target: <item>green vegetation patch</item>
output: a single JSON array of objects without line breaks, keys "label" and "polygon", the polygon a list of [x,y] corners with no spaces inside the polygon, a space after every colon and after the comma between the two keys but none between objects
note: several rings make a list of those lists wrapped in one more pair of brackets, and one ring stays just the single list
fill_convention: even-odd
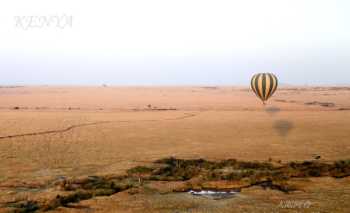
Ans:
[{"label": "green vegetation patch", "polygon": [[[195,186],[188,182],[185,190],[193,188],[200,188],[204,189],[203,183],[213,181],[231,181],[239,183],[234,190],[239,190],[253,186],[259,186],[288,193],[297,189],[293,186],[288,184],[288,180],[295,178],[316,177],[323,177],[327,176],[337,178],[341,178],[350,176],[350,160],[342,160],[331,163],[326,163],[318,161],[291,162],[283,165],[275,166],[269,162],[252,162],[240,161],[233,159],[218,161],[210,161],[203,159],[188,159],[190,160],[171,158],[156,160],[152,166],[138,166],[127,170],[127,175],[123,176],[91,176],[80,178],[65,179],[58,182],[54,185],[59,187],[62,192],[55,197],[47,200],[34,201],[19,201],[6,204],[5,207],[9,208],[15,212],[25,212],[46,211],[54,209],[61,206],[67,206],[71,203],[76,203],[82,200],[90,199],[97,196],[109,196],[132,188],[147,189],[148,185],[143,185],[143,182],[160,181],[186,181],[196,178],[199,180]],[[138,189],[133,191],[137,193]]]}]

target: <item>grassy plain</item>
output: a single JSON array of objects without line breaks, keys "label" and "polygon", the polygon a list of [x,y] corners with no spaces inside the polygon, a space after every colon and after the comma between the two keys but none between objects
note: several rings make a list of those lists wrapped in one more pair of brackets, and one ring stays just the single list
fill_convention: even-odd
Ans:
[{"label": "grassy plain", "polygon": [[[127,170],[136,166],[148,165],[159,159],[170,157],[186,159],[205,159],[215,161],[232,159],[280,164],[296,161],[314,161],[327,163],[350,158],[350,87],[281,87],[269,101],[267,106],[263,106],[256,96],[247,88],[239,87],[42,87],[0,87],[0,212],[14,211],[8,203],[26,200],[42,200],[57,194],[56,182],[62,179],[92,176],[125,175]],[[289,193],[269,189],[265,190],[258,186],[246,188],[235,198],[219,201],[198,197],[194,197],[186,193],[172,193],[180,183],[172,182],[147,183],[134,194],[127,190],[108,196],[96,196],[68,206],[61,206],[52,210],[59,212],[291,212],[350,212],[350,178],[313,177],[296,179],[293,184],[298,185],[298,191]],[[299,202],[312,202],[308,207],[295,205]],[[217,186],[228,184],[227,181],[218,183]],[[285,205],[290,201],[295,203],[291,206]]]}]

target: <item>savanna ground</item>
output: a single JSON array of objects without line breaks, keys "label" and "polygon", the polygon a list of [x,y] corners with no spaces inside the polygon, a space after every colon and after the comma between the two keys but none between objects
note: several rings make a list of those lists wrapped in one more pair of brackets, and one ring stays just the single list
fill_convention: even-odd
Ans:
[{"label": "savanna ground", "polygon": [[[148,167],[154,168],[154,161],[171,157],[179,159],[204,159],[215,163],[232,158],[244,162],[268,164],[278,168],[291,163],[311,162],[310,167],[321,164],[330,165],[350,158],[350,87],[288,87],[280,88],[264,107],[249,88],[237,87],[43,87],[0,87],[0,212],[28,212],[49,210],[55,212],[245,212],[350,212],[350,180],[348,166],[341,171],[341,176],[330,167],[320,172],[294,175],[295,171],[289,172],[285,181],[296,190],[286,191],[252,184],[250,175],[247,186],[245,177],[223,178],[224,171],[216,178],[208,178],[209,166],[196,173],[184,174],[176,170],[183,167],[177,167],[164,179],[150,179]],[[215,200],[202,197],[195,197],[185,192],[191,186],[199,189],[210,188],[228,189],[240,187],[240,193],[232,199]],[[234,167],[220,167],[219,170],[238,168]],[[136,174],[129,174],[136,167]],[[119,181],[122,185],[114,186]],[[195,167],[188,168],[197,171]]]}]

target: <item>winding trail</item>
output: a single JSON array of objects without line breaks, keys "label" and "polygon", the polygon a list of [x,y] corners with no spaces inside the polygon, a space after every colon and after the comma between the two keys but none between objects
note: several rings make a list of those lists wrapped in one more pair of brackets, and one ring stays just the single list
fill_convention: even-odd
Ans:
[{"label": "winding trail", "polygon": [[182,116],[173,118],[169,118],[154,120],[156,119],[144,120],[130,120],[110,121],[103,121],[87,123],[72,125],[68,127],[63,129],[49,130],[45,131],[28,133],[11,135],[5,136],[0,136],[0,140],[5,139],[21,137],[30,136],[34,136],[51,134],[62,133],[70,131],[74,129],[83,127],[101,125],[99,124],[116,123],[124,123],[143,122],[153,122],[164,121],[181,120],[197,116],[197,114],[194,114],[186,113]]}]

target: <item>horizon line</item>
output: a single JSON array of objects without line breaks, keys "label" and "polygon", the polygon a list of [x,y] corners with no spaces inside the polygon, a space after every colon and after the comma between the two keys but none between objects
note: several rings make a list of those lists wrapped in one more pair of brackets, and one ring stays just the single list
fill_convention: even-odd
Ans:
[{"label": "horizon line", "polygon": [[[250,87],[250,85],[248,84],[110,84],[104,83],[106,84],[0,84],[0,88],[8,88],[29,87]],[[293,84],[279,83],[278,87],[350,87],[350,84]]]}]

